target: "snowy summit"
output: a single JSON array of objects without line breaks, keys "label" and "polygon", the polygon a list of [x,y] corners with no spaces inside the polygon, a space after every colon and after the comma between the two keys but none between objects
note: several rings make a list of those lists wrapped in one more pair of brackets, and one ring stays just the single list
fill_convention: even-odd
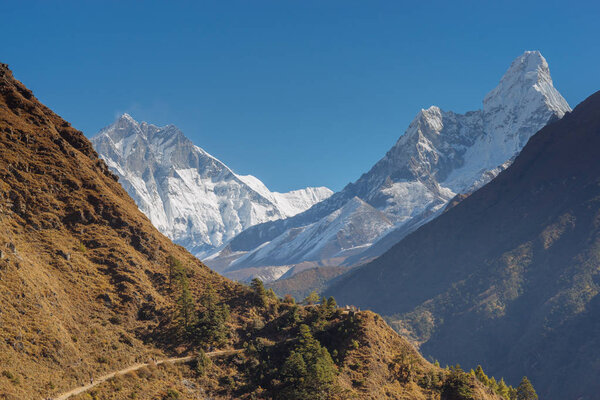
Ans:
[{"label": "snowy summit", "polygon": [[161,232],[199,257],[203,257],[208,252],[217,248],[243,230],[255,224],[293,216],[309,208],[314,204],[330,196],[332,191],[324,187],[311,187],[284,193],[272,192],[257,178],[251,175],[238,175],[216,158],[194,144],[178,129],[172,125],[160,127],[144,122],[139,123],[127,114],[123,114],[115,123],[103,129],[91,140],[96,150],[115,174],[119,177],[119,181],[144,213]]},{"label": "snowy summit", "polygon": [[[482,109],[461,114],[443,110],[435,106],[420,111],[404,133],[382,159],[356,181],[310,209],[291,218],[250,228],[233,239],[221,253],[212,255],[208,263],[223,261],[226,254],[230,272],[242,268],[260,268],[311,262],[315,265],[353,265],[380,255],[403,237],[441,212],[450,199],[460,193],[468,193],[487,183],[508,166],[533,134],[550,122],[561,117],[571,109],[559,92],[554,88],[547,62],[538,51],[527,51],[515,59],[498,84],[484,99]],[[356,197],[381,214],[371,213],[376,219],[368,220],[357,215],[353,218],[346,216],[342,222],[336,218],[338,210],[345,209],[348,202],[356,202]],[[230,255],[236,253],[237,260]]]}]

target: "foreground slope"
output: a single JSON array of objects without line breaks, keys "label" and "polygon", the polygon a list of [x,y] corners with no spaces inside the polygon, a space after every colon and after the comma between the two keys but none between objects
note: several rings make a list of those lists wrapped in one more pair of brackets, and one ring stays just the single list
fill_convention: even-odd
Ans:
[{"label": "foreground slope", "polygon": [[[471,392],[476,400],[499,399],[471,376],[443,370],[426,361],[378,317],[370,313],[347,313],[332,305],[305,307],[284,303],[263,291],[253,292],[211,271],[193,256],[158,232],[126,193],[83,135],[38,101],[24,85],[14,79],[8,67],[0,63],[0,398],[10,400],[49,398],[85,386],[97,378],[147,362],[151,365],[102,383],[79,398],[194,399],[207,397],[224,399],[283,398],[298,385],[295,377],[315,370],[327,373],[322,381],[306,383],[323,398],[349,399],[389,398],[438,399],[456,389]],[[155,364],[150,361],[197,354],[200,349],[215,345],[222,349],[240,349],[223,359],[205,360],[201,355],[190,365]],[[284,369],[305,352],[305,371]],[[462,386],[452,384],[458,376]]]},{"label": "foreground slope", "polygon": [[[210,282],[227,296],[240,292],[239,288],[210,270],[187,252],[159,233],[126,193],[83,135],[38,101],[29,90],[13,78],[9,69],[2,63],[0,70],[0,300],[2,306],[0,333],[0,364],[12,376],[20,377],[21,385],[7,385],[8,380],[0,382],[0,393],[22,399],[75,385],[95,373],[134,363],[137,357],[162,354],[162,350],[142,344],[139,338],[156,327],[156,319],[174,303],[164,289],[167,271],[166,256],[175,256],[195,272],[194,283],[197,291]],[[145,321],[137,317],[142,308],[149,314]]]},{"label": "foreground slope", "polygon": [[545,127],[532,138],[512,165],[489,184],[455,205],[442,215],[404,239],[381,257],[341,278],[327,292],[342,301],[363,306],[388,316],[397,330],[411,336],[424,353],[443,360],[453,359],[465,366],[473,366],[480,362],[490,367],[490,372],[514,379],[527,370],[543,399],[596,399],[599,393],[600,355],[600,162],[600,92],[591,96],[560,120]]},{"label": "foreground slope", "polygon": [[115,123],[103,129],[91,139],[95,149],[113,172],[119,177],[120,182],[142,211],[160,231],[177,243],[182,245],[195,255],[202,258],[209,252],[214,250],[248,227],[264,222],[293,216],[309,208],[316,203],[330,196],[332,191],[324,187],[311,187],[284,193],[272,192],[255,176],[236,174],[222,162],[191,142],[179,129],[172,125],[160,127],[144,122],[139,123],[127,114],[123,114]]},{"label": "foreground slope", "polygon": [[[482,109],[461,114],[443,110],[434,106],[419,112],[406,131],[383,158],[357,180],[326,200],[291,218],[257,225],[244,231],[234,238],[221,253],[206,260],[209,266],[223,259],[230,263],[229,271],[251,267],[269,267],[311,262],[317,265],[356,265],[381,254],[406,235],[440,213],[449,200],[459,193],[469,192],[488,182],[509,164],[531,136],[550,121],[561,117],[571,109],[554,87],[547,62],[538,51],[528,51],[515,59],[498,84],[484,99]],[[362,218],[361,213],[344,219],[348,221],[340,228],[332,216],[357,198],[361,200],[383,215],[371,212],[372,218]],[[332,232],[345,238],[341,241],[332,239]]]}]

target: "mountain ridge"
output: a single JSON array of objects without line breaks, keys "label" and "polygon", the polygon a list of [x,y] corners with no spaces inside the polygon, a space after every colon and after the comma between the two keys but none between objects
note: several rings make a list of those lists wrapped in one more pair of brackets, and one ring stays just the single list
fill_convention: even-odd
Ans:
[{"label": "mountain ridge", "polygon": [[284,193],[272,192],[258,179],[250,175],[238,175],[218,159],[192,143],[174,124],[160,127],[144,122],[139,123],[127,114],[123,114],[115,123],[103,129],[91,140],[99,154],[119,177],[122,184],[141,209],[162,232],[200,257],[218,247],[241,230],[260,222],[292,216],[330,195],[332,191],[323,187],[307,188]]},{"label": "mountain ridge", "polygon": [[[357,236],[355,242],[363,241],[365,251],[340,260],[337,265],[355,265],[381,254],[408,233],[441,213],[447,203],[459,193],[472,191],[488,182],[509,164],[529,137],[548,122],[563,116],[571,108],[553,86],[547,62],[538,51],[524,53],[513,61],[497,86],[485,97],[482,109],[461,114],[442,110],[435,106],[419,111],[405,132],[383,158],[355,182],[304,212],[290,218],[256,225],[238,234],[225,247],[225,255],[237,254],[238,260],[228,259],[229,267],[224,271],[233,271],[240,268],[285,265],[285,257],[281,257],[278,243],[294,229],[306,229],[341,207],[353,197],[358,197],[386,215],[394,225],[394,229],[388,229],[371,245],[371,238]],[[220,258],[218,251],[207,259],[209,265]],[[314,238],[314,247],[320,242],[320,238]]]}]

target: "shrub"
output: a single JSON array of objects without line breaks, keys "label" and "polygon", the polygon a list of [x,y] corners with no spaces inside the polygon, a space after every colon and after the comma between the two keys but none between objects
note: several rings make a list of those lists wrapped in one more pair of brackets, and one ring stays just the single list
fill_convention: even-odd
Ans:
[{"label": "shrub", "polygon": [[198,375],[203,376],[205,375],[208,369],[212,364],[212,362],[210,359],[203,350],[200,350],[197,355],[195,362],[195,369],[198,374]]},{"label": "shrub", "polygon": [[463,372],[459,365],[455,367],[451,367],[450,372],[445,381],[442,388],[441,399],[444,400],[474,400],[470,379],[473,378],[468,374]]},{"label": "shrub", "polygon": [[20,383],[20,378],[11,372],[7,370],[3,370],[2,372],[2,376],[3,376],[10,380],[12,384],[17,385],[21,384]]},{"label": "shrub", "polygon": [[168,389],[166,394],[164,397],[165,400],[175,400],[180,399],[180,394],[177,390],[173,389]]}]

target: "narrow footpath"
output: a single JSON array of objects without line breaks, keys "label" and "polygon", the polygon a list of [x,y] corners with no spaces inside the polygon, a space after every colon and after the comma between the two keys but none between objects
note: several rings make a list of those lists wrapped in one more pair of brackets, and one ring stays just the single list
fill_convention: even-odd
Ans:
[{"label": "narrow footpath", "polygon": [[[46,400],[66,400],[73,396],[83,393],[108,380],[117,376],[125,374],[129,372],[138,370],[149,365],[158,365],[168,363],[179,363],[192,361],[196,356],[187,356],[185,357],[176,357],[157,361],[154,363],[142,363],[133,365],[121,370],[116,371],[94,379],[90,384],[78,387],[54,397],[47,397]],[[209,357],[239,353],[244,350],[239,349],[237,350],[224,350],[209,352],[205,353]]]}]

